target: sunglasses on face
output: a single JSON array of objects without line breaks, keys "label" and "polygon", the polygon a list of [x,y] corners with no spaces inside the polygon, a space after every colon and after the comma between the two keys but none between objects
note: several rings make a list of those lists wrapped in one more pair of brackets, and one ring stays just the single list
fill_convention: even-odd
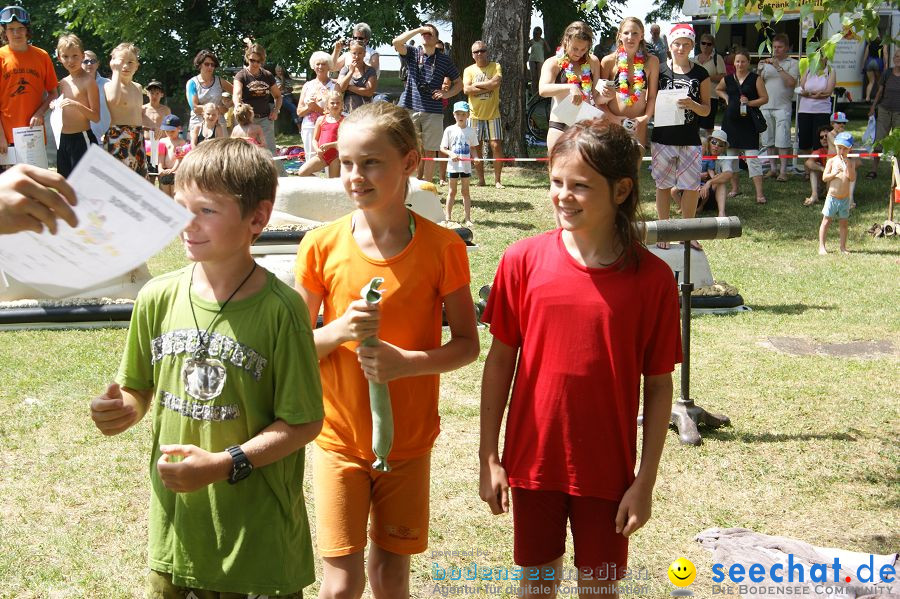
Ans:
[{"label": "sunglasses on face", "polygon": [[727,145],[726,144],[716,139],[710,139],[710,144],[714,146],[720,147],[724,147]]},{"label": "sunglasses on face", "polygon": [[476,50],[473,50],[472,53],[475,54],[482,54],[487,52],[487,50],[485,49],[480,49]]},{"label": "sunglasses on face", "polygon": [[28,13],[22,8],[18,6],[8,6],[0,10],[0,24],[8,24],[15,20],[23,24],[28,24],[30,20]]},{"label": "sunglasses on face", "polygon": [[705,46],[712,46],[713,44],[712,42],[702,41],[701,40],[700,45]]},{"label": "sunglasses on face", "polygon": [[85,59],[82,61],[82,65],[87,66],[88,66],[99,63],[97,59]]}]

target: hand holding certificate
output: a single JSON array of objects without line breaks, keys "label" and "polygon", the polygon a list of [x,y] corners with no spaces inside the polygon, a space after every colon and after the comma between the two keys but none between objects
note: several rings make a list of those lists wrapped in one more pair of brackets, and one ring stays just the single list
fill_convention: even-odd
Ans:
[{"label": "hand holding certificate", "polygon": [[91,287],[134,269],[161,250],[188,225],[192,217],[188,211],[97,146],[93,144],[67,180],[77,195],[78,203],[73,208],[80,224],[75,228],[59,223],[56,235],[28,232],[0,236],[0,268],[19,281],[39,289],[48,295],[58,297],[73,295],[75,291]]},{"label": "hand holding certificate", "polygon": [[685,124],[685,109],[678,106],[677,101],[688,97],[688,88],[678,88],[674,89],[660,89],[657,93],[654,114],[654,127],[676,126]]},{"label": "hand holding certificate", "polygon": [[597,118],[603,118],[605,113],[585,100],[576,106],[573,102],[571,96],[567,96],[559,101],[554,112],[561,122],[567,125],[572,125],[579,121]]}]

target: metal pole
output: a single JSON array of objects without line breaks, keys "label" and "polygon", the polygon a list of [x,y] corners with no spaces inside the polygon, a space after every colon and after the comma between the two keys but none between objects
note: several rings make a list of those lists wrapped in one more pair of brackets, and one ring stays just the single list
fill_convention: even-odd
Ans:
[{"label": "metal pole", "polygon": [[681,291],[682,295],[682,342],[683,358],[681,368],[681,401],[686,404],[691,405],[689,380],[690,378],[690,330],[691,308],[691,295],[693,288],[690,272],[690,258],[691,246],[689,241],[684,241],[684,263],[682,275]]}]

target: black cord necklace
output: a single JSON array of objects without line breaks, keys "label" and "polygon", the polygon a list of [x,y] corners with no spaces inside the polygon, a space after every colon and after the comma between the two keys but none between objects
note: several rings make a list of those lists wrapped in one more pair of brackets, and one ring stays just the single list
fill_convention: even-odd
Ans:
[{"label": "black cord necklace", "polygon": [[197,333],[197,349],[193,352],[192,357],[186,360],[182,369],[182,378],[187,394],[201,401],[209,401],[221,394],[226,378],[226,371],[224,365],[220,360],[209,358],[208,351],[211,342],[210,331],[213,326],[228,304],[253,275],[257,267],[255,261],[251,270],[218,310],[204,332],[201,333],[191,296],[194,275],[196,267],[196,262],[192,268],[188,295],[191,312]]}]

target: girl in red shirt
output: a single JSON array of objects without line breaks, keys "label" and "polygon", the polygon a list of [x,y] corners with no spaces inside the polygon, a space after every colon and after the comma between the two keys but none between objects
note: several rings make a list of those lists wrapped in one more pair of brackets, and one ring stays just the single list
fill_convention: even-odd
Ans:
[{"label": "girl in red shirt", "polygon": [[[681,357],[678,305],[675,281],[671,269],[642,246],[635,226],[641,144],[620,126],[596,120],[575,123],[559,139],[550,156],[550,197],[561,228],[512,244],[501,259],[483,318],[494,337],[484,369],[481,400],[480,495],[495,515],[509,511],[509,487],[513,493],[514,561],[526,569],[517,597],[554,597],[562,566],[565,548],[567,521],[571,521],[580,588],[591,587],[590,594],[614,593],[617,581],[626,575],[628,537],[649,519],[653,488],[670,417],[673,391],[671,374]],[[641,381],[643,385],[643,437],[640,468],[635,478],[637,427]],[[513,388],[507,420],[503,459],[498,455],[499,434],[512,383]]]}]

